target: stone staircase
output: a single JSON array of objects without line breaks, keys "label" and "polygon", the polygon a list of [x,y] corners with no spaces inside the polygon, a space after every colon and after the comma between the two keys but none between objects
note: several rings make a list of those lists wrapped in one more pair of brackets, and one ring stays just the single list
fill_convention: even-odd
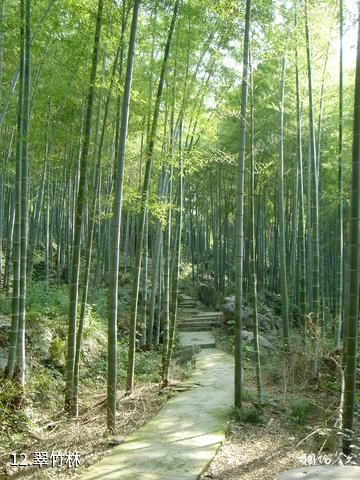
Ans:
[{"label": "stone staircase", "polygon": [[205,307],[193,297],[182,294],[179,297],[179,310],[177,328],[180,335],[181,343],[184,345],[192,345],[196,344],[203,348],[210,348],[215,347],[215,340],[211,330],[214,328],[220,328],[223,324],[223,316],[222,312],[218,312],[206,311]]},{"label": "stone staircase", "polygon": [[190,296],[182,294],[179,295],[178,304],[179,308],[185,310],[192,310],[190,309],[196,310],[197,308],[198,303],[196,299]]},{"label": "stone staircase", "polygon": [[178,331],[210,331],[214,328],[222,326],[223,322],[222,323],[223,316],[221,312],[198,312],[189,318],[180,319],[178,325]]}]

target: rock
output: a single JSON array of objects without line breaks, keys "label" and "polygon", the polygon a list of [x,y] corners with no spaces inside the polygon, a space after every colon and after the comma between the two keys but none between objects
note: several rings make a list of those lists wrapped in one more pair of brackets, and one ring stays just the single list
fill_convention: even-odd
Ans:
[{"label": "rock", "polygon": [[[259,335],[258,337],[259,341],[259,345],[269,350],[275,350],[275,349],[271,342],[270,342],[265,338],[263,336]],[[254,336],[253,332],[248,331],[246,330],[242,330],[241,332],[241,336],[243,340],[248,341],[246,342],[251,343],[253,342]]]},{"label": "rock", "polygon": [[[270,316],[266,316],[260,313],[258,313],[259,330],[264,331],[270,331],[275,328],[279,328],[280,323],[279,322],[280,319],[278,317]],[[226,322],[234,320],[235,303],[231,301],[234,297],[225,297],[226,303],[224,303],[222,307],[224,314],[225,320]],[[242,314],[243,326],[247,328],[251,328],[253,324],[253,319],[252,310],[247,307],[242,307]]]},{"label": "rock", "polygon": [[51,361],[51,357],[50,348],[53,341],[55,337],[53,332],[48,328],[39,329],[33,330],[29,340],[31,345],[31,349],[35,355],[38,361],[42,363]]},{"label": "rock", "polygon": [[[270,331],[272,328],[272,324],[271,319],[265,316],[260,313],[258,313],[258,321],[259,327],[261,330]],[[244,326],[249,328],[253,326],[253,317],[252,313],[248,308],[245,313],[245,315],[243,312],[243,318]]]},{"label": "rock", "polygon": [[230,296],[228,297],[224,297],[224,304],[230,303],[234,304],[235,302],[235,296]]}]

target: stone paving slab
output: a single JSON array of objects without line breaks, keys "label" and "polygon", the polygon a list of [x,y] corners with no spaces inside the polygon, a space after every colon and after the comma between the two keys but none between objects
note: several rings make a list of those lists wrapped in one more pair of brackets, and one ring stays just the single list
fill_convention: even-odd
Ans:
[{"label": "stone paving slab", "polygon": [[360,480],[360,467],[350,466],[310,466],[308,467],[298,468],[290,470],[281,474],[278,480],[298,480],[300,479],[305,480]]},{"label": "stone paving slab", "polygon": [[180,344],[183,346],[199,345],[200,347],[204,348],[205,346],[209,348],[215,347],[215,339],[213,334],[209,331],[191,331],[181,332],[179,331]]},{"label": "stone paving slab", "polygon": [[203,349],[197,357],[197,368],[185,384],[190,389],[175,395],[153,419],[129,437],[125,443],[114,448],[97,464],[90,468],[80,479],[85,480],[196,480],[212,459],[224,440],[229,414],[233,404],[233,360],[230,355],[215,349]]}]

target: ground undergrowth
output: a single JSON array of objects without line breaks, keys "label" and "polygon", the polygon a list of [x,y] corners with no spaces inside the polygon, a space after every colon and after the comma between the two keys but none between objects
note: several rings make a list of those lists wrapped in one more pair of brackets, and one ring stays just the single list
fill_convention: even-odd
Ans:
[{"label": "ground undergrowth", "polygon": [[[224,443],[211,463],[201,477],[202,480],[277,480],[281,472],[306,465],[351,464],[360,466],[360,397],[357,402],[356,421],[354,430],[356,437],[351,458],[341,454],[341,379],[339,370],[334,362],[329,360],[328,345],[322,343],[320,351],[319,372],[317,376],[313,375],[311,367],[311,346],[305,349],[299,336],[294,335],[293,352],[286,365],[279,354],[262,352],[262,377],[264,397],[263,412],[259,413],[252,346],[247,345],[244,351],[245,356],[243,405],[241,409],[234,408],[233,414]],[[232,348],[232,337],[221,332],[216,334],[218,347],[229,352]],[[338,364],[342,360],[336,355],[335,359]]]},{"label": "ground undergrowth", "polygon": [[[135,388],[132,396],[126,396],[123,388],[127,361],[127,347],[126,343],[130,287],[125,285],[119,300],[119,331],[118,366],[119,378],[117,430],[113,436],[106,432],[106,373],[107,355],[106,288],[90,292],[91,301],[87,309],[82,352],[81,383],[78,419],[69,420],[64,413],[63,402],[65,354],[67,329],[68,291],[66,286],[53,287],[46,291],[42,285],[34,284],[29,291],[27,320],[28,368],[26,399],[19,405],[19,392],[15,384],[4,380],[0,386],[0,478],[24,479],[76,478],[88,466],[99,461],[102,456],[153,417],[173,394],[177,384],[191,372],[182,368],[175,372],[175,388],[160,389],[160,354],[153,351],[137,353]],[[262,351],[263,410],[260,415],[256,390],[253,346],[244,342],[244,354],[245,360],[243,405],[241,409],[234,409],[225,442],[201,478],[219,480],[276,480],[281,471],[307,463],[326,464],[330,462],[359,463],[360,441],[356,442],[353,459],[341,457],[340,412],[340,371],[336,364],[342,363],[339,356],[329,357],[330,345],[320,341],[319,356],[319,374],[315,377],[311,368],[311,343],[305,349],[299,334],[292,335],[292,352],[286,363],[281,353],[281,333],[275,330],[270,339],[276,351]],[[11,452],[27,454],[29,459],[36,452],[80,453],[81,459],[80,467],[75,469],[36,467],[9,468]],[[10,320],[11,300],[10,295],[1,295],[0,347],[4,353]],[[217,347],[233,354],[233,335],[230,329],[215,332]],[[360,429],[358,400],[357,404],[356,431]]]},{"label": "ground undergrowth", "polygon": [[[99,460],[105,453],[153,417],[173,393],[171,388],[162,391],[160,383],[161,354],[154,351],[139,351],[136,356],[135,387],[132,396],[125,395],[124,386],[127,362],[127,319],[129,308],[129,287],[122,288],[119,304],[118,379],[117,432],[113,435],[107,434],[106,427],[107,311],[106,288],[90,292],[91,302],[87,309],[83,341],[80,377],[79,417],[69,421],[64,412],[64,376],[68,305],[68,286],[51,287],[47,292],[41,284],[34,284],[29,290],[27,320],[27,366],[28,373],[25,399],[14,382],[3,379],[0,385],[0,478],[27,478],[40,479],[77,477],[83,469]],[[69,453],[80,452],[80,468],[48,468],[44,466],[9,467],[15,452],[17,463],[24,462],[24,457],[19,457],[20,453],[27,455],[25,462],[32,463],[34,452],[46,452],[49,460],[52,452]],[[10,323],[11,295],[1,294],[1,316],[0,347],[5,358]],[[188,371],[177,369],[175,373],[178,382],[186,377]]]}]

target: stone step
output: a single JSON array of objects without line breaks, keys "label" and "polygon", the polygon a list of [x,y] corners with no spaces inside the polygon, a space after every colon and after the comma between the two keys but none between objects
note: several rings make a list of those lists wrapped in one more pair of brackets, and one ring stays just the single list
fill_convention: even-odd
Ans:
[{"label": "stone step", "polygon": [[221,312],[200,312],[195,315],[194,314],[194,318],[198,318],[196,319],[202,318],[206,319],[211,318],[223,319],[223,313]]},{"label": "stone step", "polygon": [[181,308],[181,315],[184,317],[191,317],[195,316],[200,312],[197,309],[193,308]]},{"label": "stone step", "polygon": [[209,348],[215,348],[215,340],[212,332],[208,331],[189,331],[183,332],[179,331],[180,343],[182,346],[199,345],[202,349]]},{"label": "stone step", "polygon": [[192,319],[182,319],[181,317],[177,320],[178,325],[193,325],[191,324],[198,326],[215,325],[222,326],[224,322],[219,321],[219,319],[208,319],[204,320]]},{"label": "stone step", "polygon": [[215,327],[218,325],[200,325],[188,324],[190,325],[179,324],[178,326],[178,330],[181,331],[187,332],[190,331],[195,331],[199,332],[204,331],[210,331]]},{"label": "stone step", "polygon": [[180,316],[179,320],[179,324],[186,324],[184,325],[193,324],[204,325],[210,323],[208,324],[213,324],[215,323],[220,325],[222,324],[221,319],[208,317],[209,318],[196,318],[198,317],[190,318],[181,318]]},{"label": "stone step", "polygon": [[197,300],[193,297],[188,295],[182,294],[179,295],[179,300],[181,301],[185,301],[192,300],[190,301],[195,301]]},{"label": "stone step", "polygon": [[208,322],[213,323],[223,324],[222,319],[218,317],[199,317],[201,318],[195,317],[189,318],[189,317],[181,319],[181,316],[179,322],[184,323],[204,323],[204,324]]},{"label": "stone step", "polygon": [[214,348],[216,347],[215,342],[211,343],[206,344],[206,343],[200,345],[200,347],[201,349]]}]

